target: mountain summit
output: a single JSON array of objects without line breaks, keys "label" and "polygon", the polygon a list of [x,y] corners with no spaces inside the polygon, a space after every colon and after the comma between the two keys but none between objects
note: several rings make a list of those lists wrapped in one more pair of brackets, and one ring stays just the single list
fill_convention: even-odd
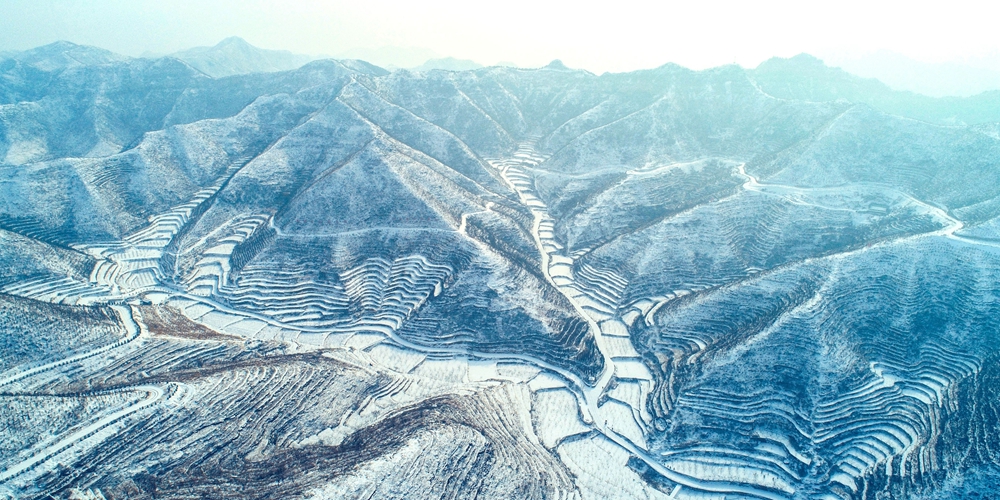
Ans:
[{"label": "mountain summit", "polygon": [[555,59],[545,66],[546,69],[558,70],[567,71],[570,69],[559,59]]},{"label": "mountain summit", "polygon": [[172,54],[172,56],[185,62],[206,74],[215,78],[243,74],[274,72],[296,69],[316,58],[283,50],[267,50],[252,45],[242,38],[233,36],[225,39],[211,47],[196,47]]}]

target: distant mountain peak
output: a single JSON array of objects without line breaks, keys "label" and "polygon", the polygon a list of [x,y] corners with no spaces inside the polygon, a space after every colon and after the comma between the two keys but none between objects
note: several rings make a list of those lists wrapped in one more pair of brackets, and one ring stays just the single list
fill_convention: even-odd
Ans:
[{"label": "distant mountain peak", "polygon": [[867,78],[876,78],[895,90],[910,91],[934,97],[961,96],[966,97],[993,90],[1000,90],[1000,54],[968,58],[963,60],[936,62],[920,61],[905,55],[884,50],[880,50],[863,55],[829,54],[825,61],[832,66],[839,67],[853,74]]},{"label": "distant mountain peak", "polygon": [[757,70],[766,70],[780,68],[783,70],[836,71],[838,69],[827,66],[824,61],[814,56],[807,53],[801,53],[791,57],[773,57],[765,61],[758,65]]},{"label": "distant mountain peak", "polygon": [[838,67],[831,67],[819,59],[807,54],[801,54],[791,58],[771,58],[748,72],[761,90],[770,95],[784,99],[818,102],[831,102],[842,100],[865,105],[886,113],[912,118],[933,123],[946,124],[980,123],[993,121],[1000,106],[995,95],[985,93],[962,100],[954,100],[950,98],[936,98],[907,91],[894,90],[880,80],[858,76]]},{"label": "distant mountain peak", "polygon": [[38,47],[32,50],[40,51],[51,50],[64,50],[71,49],[76,47],[80,47],[80,45],[74,43],[66,40],[60,40]]},{"label": "distant mountain peak", "polygon": [[180,59],[203,73],[216,78],[241,74],[275,72],[295,69],[315,59],[314,58],[282,50],[270,50],[257,47],[238,36],[231,36],[210,47],[197,47],[174,53],[173,57]]},{"label": "distant mountain peak", "polygon": [[484,66],[474,61],[466,59],[459,59],[451,57],[440,58],[430,59],[421,65],[412,69],[416,71],[445,70],[448,71],[464,71],[478,69]]},{"label": "distant mountain peak", "polygon": [[254,47],[244,39],[238,36],[230,36],[220,41],[215,47],[222,47],[230,45],[238,45],[249,46]]},{"label": "distant mountain peak", "polygon": [[806,53],[801,53],[787,59],[789,60],[801,63],[807,63],[812,64],[825,65],[822,60],[810,54]]},{"label": "distant mountain peak", "polygon": [[548,64],[544,67],[545,69],[560,70],[570,70],[560,59],[555,59]]},{"label": "distant mountain peak", "polygon": [[43,46],[14,54],[12,58],[19,60],[23,63],[44,71],[57,71],[71,67],[102,64],[127,60],[128,57],[103,49],[86,45],[81,45],[64,40],[60,40]]}]

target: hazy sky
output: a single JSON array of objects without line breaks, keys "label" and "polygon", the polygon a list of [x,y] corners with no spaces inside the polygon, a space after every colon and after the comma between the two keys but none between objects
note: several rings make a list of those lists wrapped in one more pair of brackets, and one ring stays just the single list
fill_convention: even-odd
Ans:
[{"label": "hazy sky", "polygon": [[347,1],[263,0],[0,0],[0,50],[21,50],[61,39],[103,47],[123,54],[166,53],[193,46],[211,45],[228,36],[238,35],[259,46],[310,54],[340,55],[351,49],[393,46],[427,49],[439,55],[472,59],[487,65],[506,60],[524,66],[538,66],[558,57],[568,65],[599,72],[654,67],[670,61],[698,69],[733,62],[752,67],[771,56],[789,56],[802,52],[817,54],[855,54],[885,49],[927,62],[939,62],[1000,53],[997,23],[1000,13],[998,2],[952,0],[947,2],[895,1],[663,1],[557,2],[540,0],[492,1],[415,1],[357,0]]}]

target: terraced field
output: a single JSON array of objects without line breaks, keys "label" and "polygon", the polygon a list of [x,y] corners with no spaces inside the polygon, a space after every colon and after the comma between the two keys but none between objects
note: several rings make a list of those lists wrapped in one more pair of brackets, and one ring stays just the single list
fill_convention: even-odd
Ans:
[{"label": "terraced field", "polygon": [[[995,387],[1000,257],[995,228],[1000,212],[1000,140],[973,127],[944,127],[886,115],[852,103],[794,101],[768,95],[739,67],[694,72],[671,66],[630,74],[597,76],[556,65],[535,70],[491,68],[465,72],[390,73],[357,61],[319,61],[290,72],[211,79],[185,66],[169,66],[179,90],[154,124],[130,122],[98,146],[60,143],[45,130],[36,139],[50,145],[27,156],[5,135],[0,177],[0,336],[0,496],[15,498],[492,498],[835,499],[938,498],[983,494],[1000,481]],[[120,94],[64,96],[76,76],[72,71],[50,74],[65,83],[44,90],[50,99],[113,107]],[[158,81],[126,81],[109,73],[151,63],[125,60],[86,70],[107,85],[152,86]],[[27,127],[14,119],[0,102],[4,127]],[[58,129],[61,117],[35,117]]]}]

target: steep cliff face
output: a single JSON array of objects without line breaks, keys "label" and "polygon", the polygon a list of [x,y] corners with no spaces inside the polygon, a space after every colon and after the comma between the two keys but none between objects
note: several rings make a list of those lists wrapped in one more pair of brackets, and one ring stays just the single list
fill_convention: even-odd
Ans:
[{"label": "steep cliff face", "polygon": [[[553,64],[541,69],[483,68],[466,71],[388,72],[359,61],[316,61],[293,70],[215,78],[175,58],[129,59],[91,48],[58,43],[0,61],[0,332],[6,353],[0,363],[0,494],[30,498],[98,492],[108,498],[578,497],[595,498],[904,498],[984,491],[997,477],[990,382],[996,369],[1000,227],[1000,142],[994,124],[943,126],[886,113],[867,98],[891,92],[867,81],[837,92],[818,85],[832,70],[808,62],[746,70],[728,66],[699,72],[671,65],[652,70],[599,76]],[[242,73],[250,57],[236,49],[198,55],[223,74]]]}]

